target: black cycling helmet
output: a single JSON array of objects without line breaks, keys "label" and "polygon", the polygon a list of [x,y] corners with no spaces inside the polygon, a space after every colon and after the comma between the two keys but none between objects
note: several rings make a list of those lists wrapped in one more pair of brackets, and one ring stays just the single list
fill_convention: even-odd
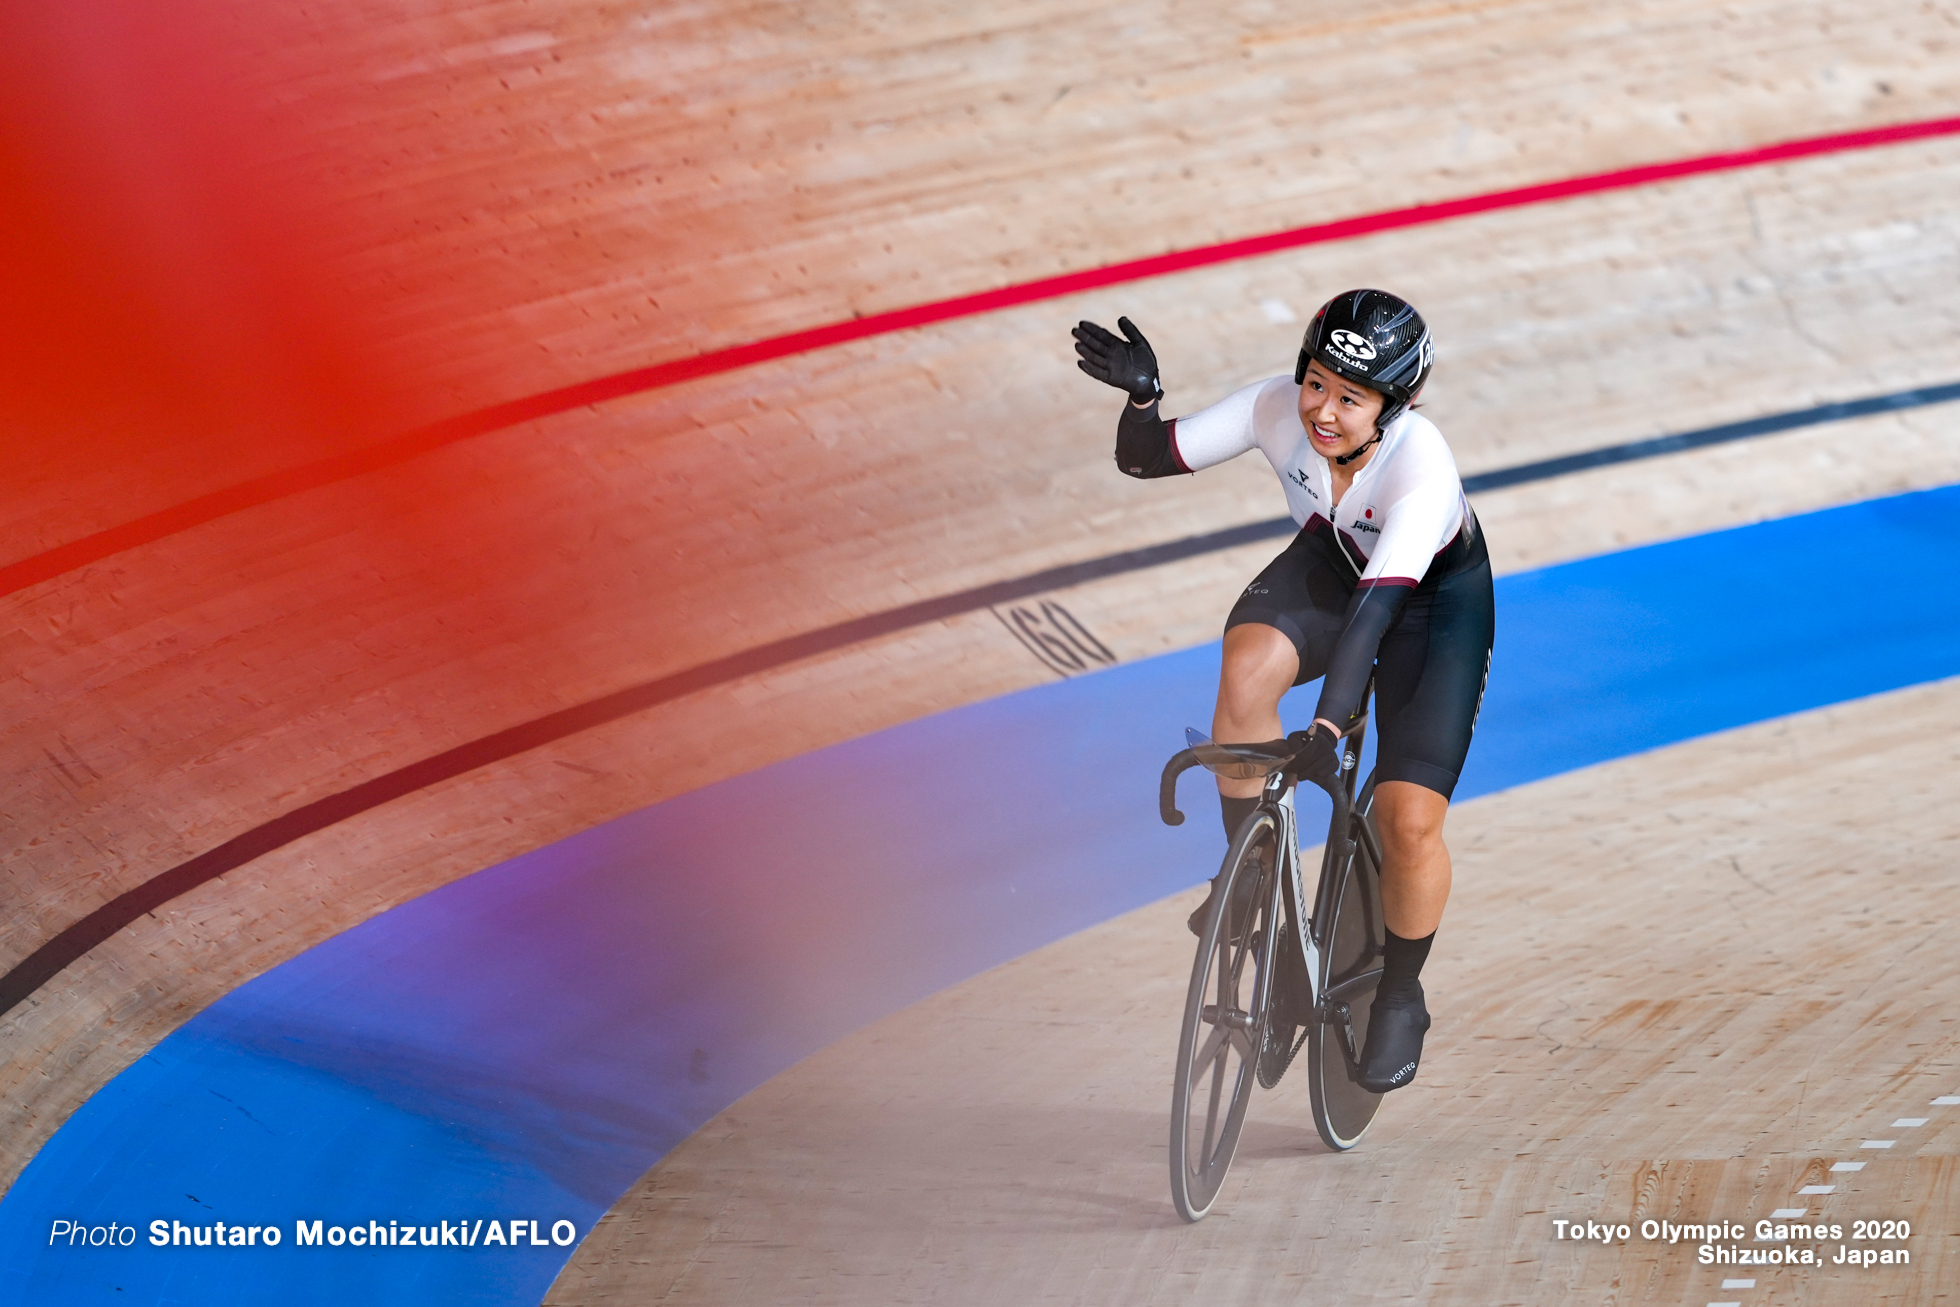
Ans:
[{"label": "black cycling helmet", "polygon": [[1382,430],[1405,411],[1422,387],[1433,364],[1434,349],[1429,328],[1413,307],[1396,295],[1373,289],[1358,289],[1341,293],[1319,308],[1306,331],[1295,372],[1296,383],[1304,383],[1307,363],[1314,359],[1339,376],[1383,394],[1386,399],[1376,427]]}]

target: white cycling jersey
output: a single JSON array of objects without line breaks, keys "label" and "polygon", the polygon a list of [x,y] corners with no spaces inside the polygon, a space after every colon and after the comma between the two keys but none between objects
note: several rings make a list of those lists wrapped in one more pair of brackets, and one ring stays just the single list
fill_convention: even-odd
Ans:
[{"label": "white cycling jersey", "polygon": [[1293,518],[1305,529],[1332,529],[1359,578],[1358,587],[1418,585],[1434,557],[1462,534],[1476,527],[1451,451],[1433,422],[1409,410],[1387,426],[1381,442],[1335,506],[1328,460],[1315,451],[1297,410],[1301,386],[1285,375],[1246,386],[1206,408],[1170,423],[1171,450],[1180,464],[1194,473],[1259,447],[1282,483]]}]

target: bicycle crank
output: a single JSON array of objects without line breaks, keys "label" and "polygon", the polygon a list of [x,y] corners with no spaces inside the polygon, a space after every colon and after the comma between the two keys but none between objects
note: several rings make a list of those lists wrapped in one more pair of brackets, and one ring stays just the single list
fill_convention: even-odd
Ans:
[{"label": "bicycle crank", "polygon": [[1341,1035],[1344,1049],[1350,1064],[1358,1064],[1359,1053],[1354,1034],[1351,1008],[1346,1001],[1327,1002],[1323,1000],[1315,1005],[1314,1017],[1318,1022],[1337,1026]]}]

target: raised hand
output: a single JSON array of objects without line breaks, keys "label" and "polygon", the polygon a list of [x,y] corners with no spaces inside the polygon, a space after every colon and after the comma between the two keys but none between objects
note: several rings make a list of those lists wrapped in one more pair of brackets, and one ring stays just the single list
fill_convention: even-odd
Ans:
[{"label": "raised hand", "polygon": [[1141,404],[1161,397],[1163,393],[1154,352],[1141,333],[1127,317],[1119,317],[1117,325],[1123,336],[1119,338],[1093,322],[1082,320],[1072,331],[1080,369],[1090,377],[1128,392],[1134,401]]}]

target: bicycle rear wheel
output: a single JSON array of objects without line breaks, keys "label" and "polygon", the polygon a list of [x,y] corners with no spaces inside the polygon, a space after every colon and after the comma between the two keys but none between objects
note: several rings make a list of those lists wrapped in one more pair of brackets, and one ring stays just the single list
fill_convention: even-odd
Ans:
[{"label": "bicycle rear wheel", "polygon": [[1198,947],[1181,1028],[1171,1116],[1170,1165],[1173,1203],[1184,1220],[1197,1222],[1212,1208],[1235,1153],[1253,1085],[1270,987],[1268,979],[1279,899],[1277,876],[1278,828],[1272,812],[1262,809],[1248,818],[1232,842]]},{"label": "bicycle rear wheel", "polygon": [[[1364,808],[1356,818],[1369,824],[1367,837],[1358,832],[1353,851],[1342,868],[1324,867],[1322,875],[1338,875],[1327,910],[1332,914],[1322,937],[1321,1017],[1311,1028],[1308,1039],[1309,1075],[1313,1113],[1317,1131],[1328,1147],[1341,1152],[1355,1147],[1375,1117],[1382,1095],[1362,1087],[1356,1080],[1356,1063],[1366,1038],[1369,1012],[1381,974],[1381,951],[1385,938],[1379,888],[1379,870],[1372,851],[1380,846],[1372,837],[1372,823]],[[1331,847],[1324,856],[1329,860],[1340,856]]]}]

